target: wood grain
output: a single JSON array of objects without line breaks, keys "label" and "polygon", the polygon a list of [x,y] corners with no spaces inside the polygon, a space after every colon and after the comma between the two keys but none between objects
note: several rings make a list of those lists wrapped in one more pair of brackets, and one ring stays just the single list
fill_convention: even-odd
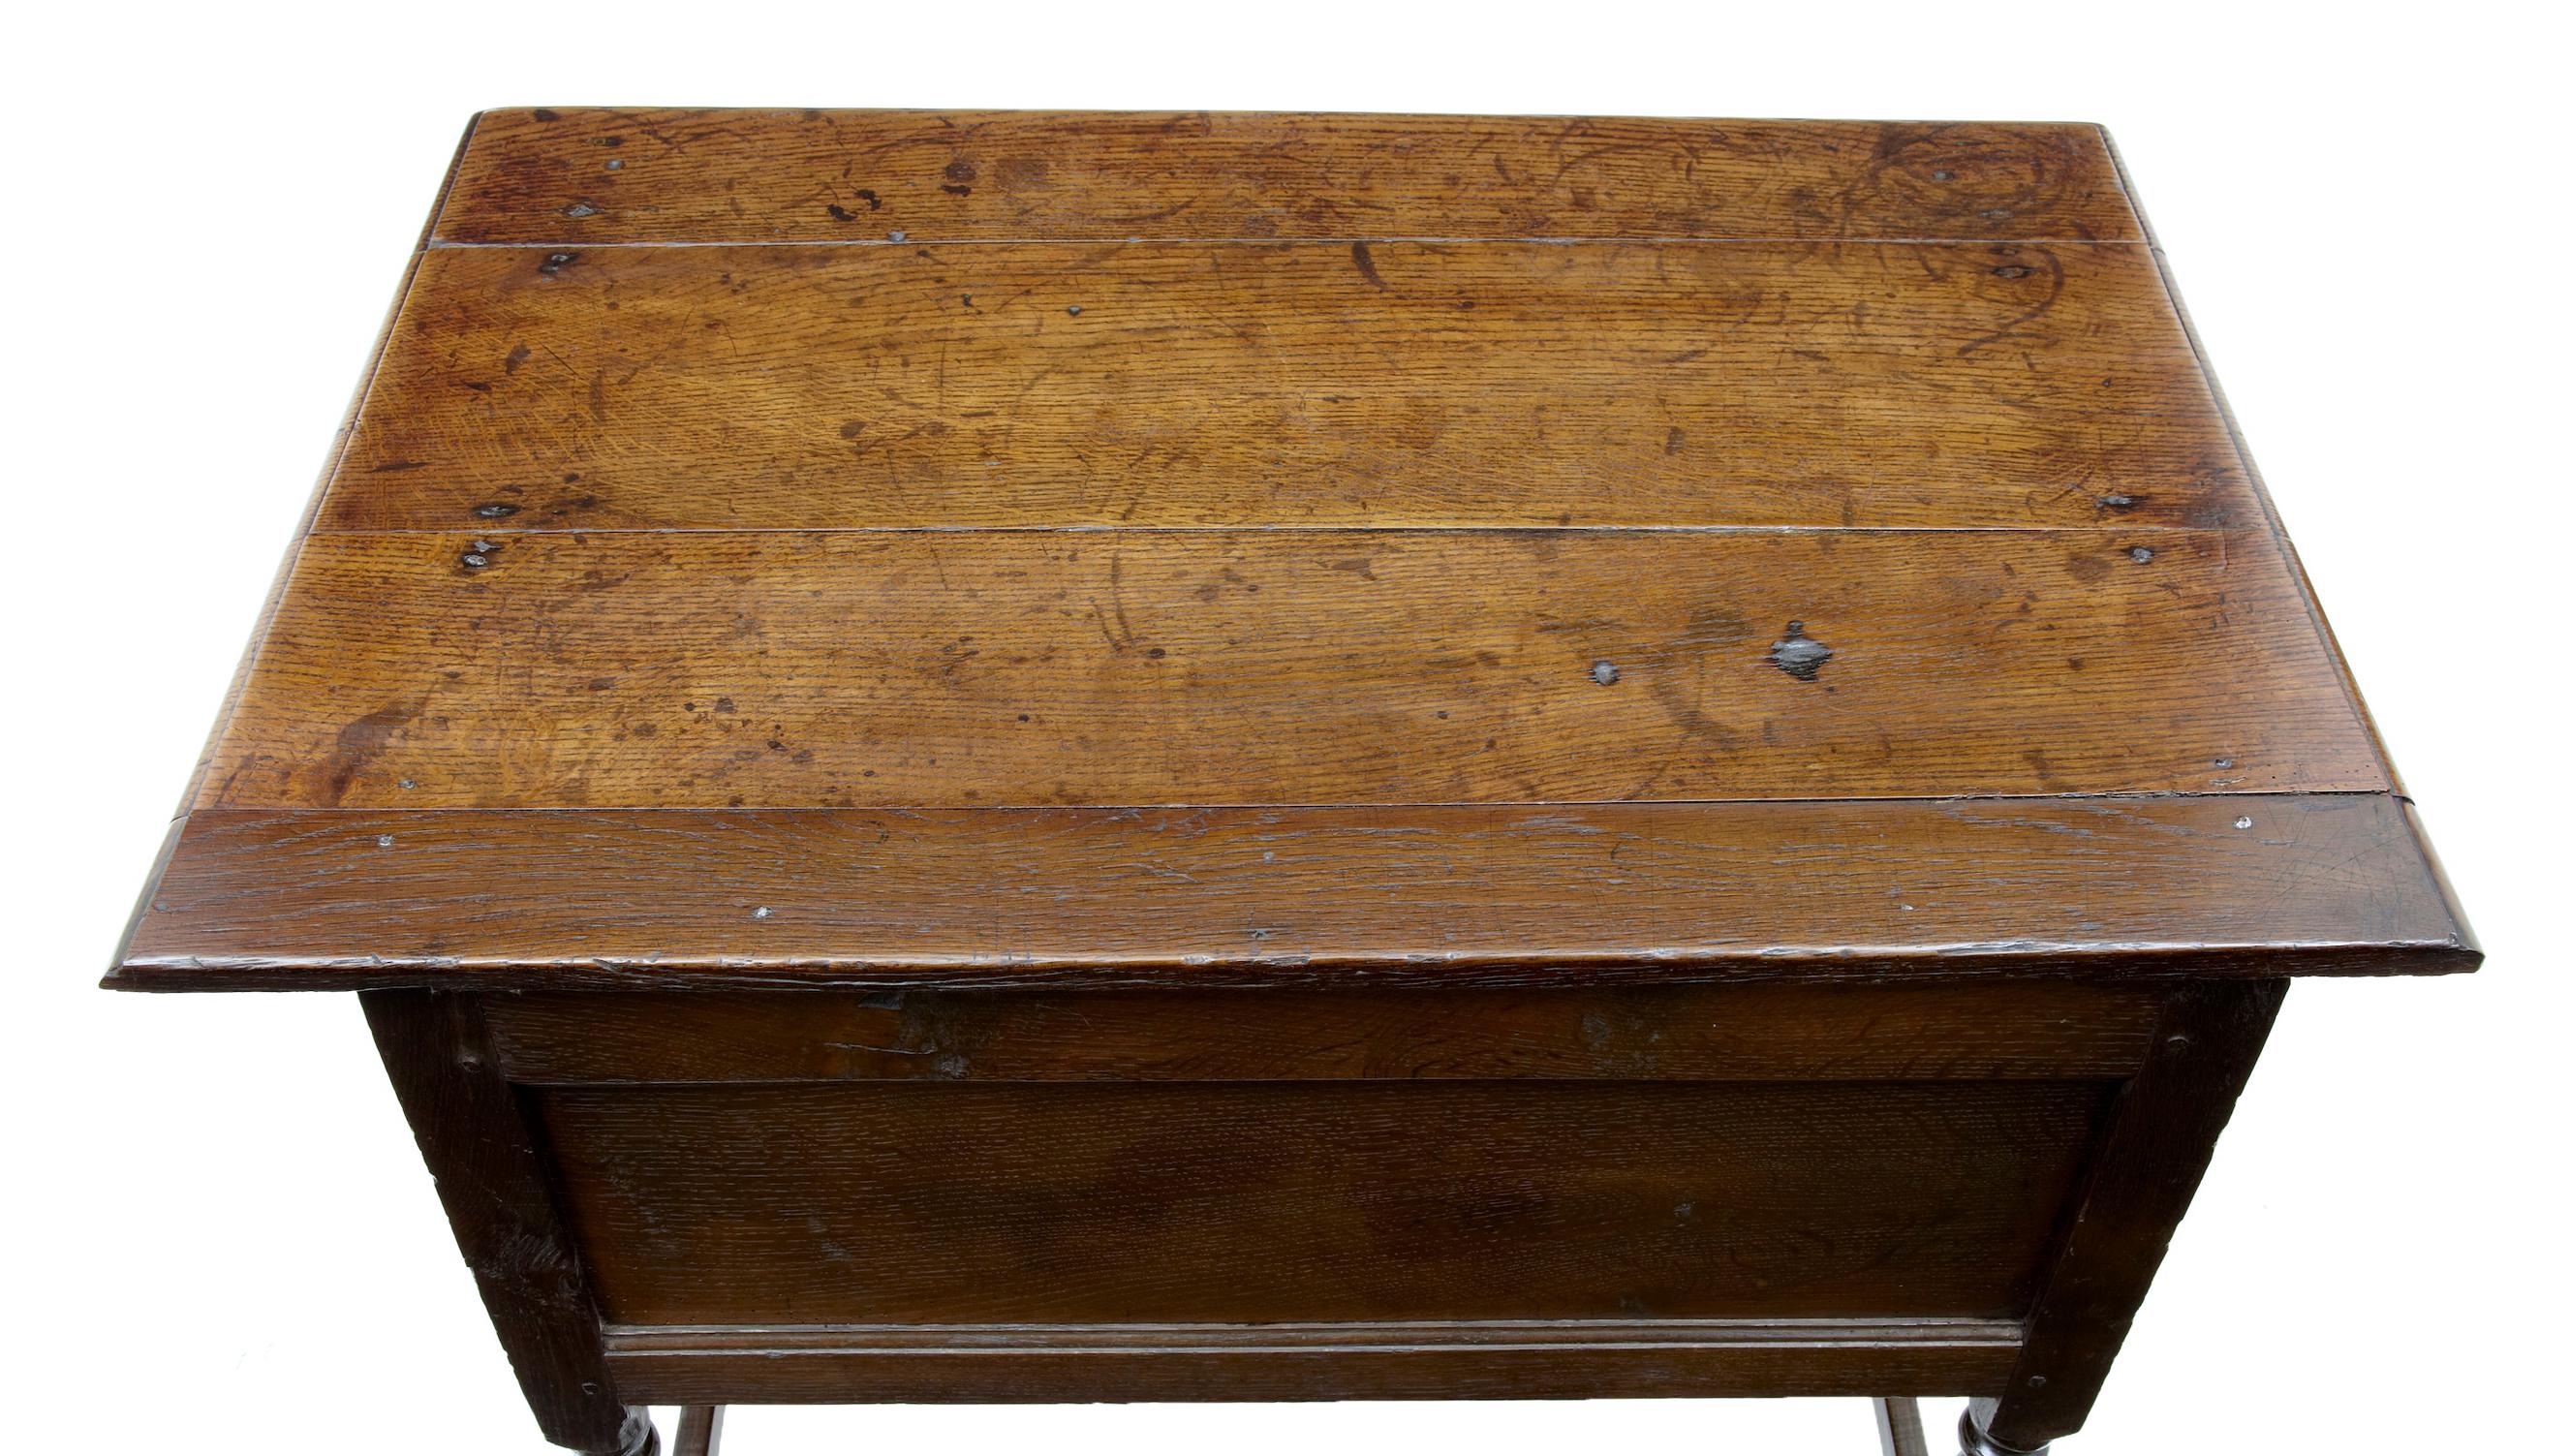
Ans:
[{"label": "wood grain", "polygon": [[517,1093],[503,1080],[491,1055],[476,998],[433,991],[372,991],[361,998],[368,1025],[497,1333],[536,1420],[549,1441],[594,1456],[636,1456],[657,1447],[648,1412],[640,1404],[626,1404],[604,1362],[599,1315],[582,1250],[564,1224],[550,1186],[547,1159]]},{"label": "wood grain", "polygon": [[2365,729],[2271,542],[2220,533],[980,533],[538,534],[500,542],[422,534],[312,537],[200,800],[207,807],[902,806],[1392,803],[2386,788]]},{"label": "wood grain", "polygon": [[609,1330],[608,1359],[620,1385],[657,1403],[736,1399],[763,1402],[1044,1403],[1146,1400],[1516,1399],[1705,1396],[1859,1395],[1886,1388],[1954,1395],[1995,1387],[2016,1350],[2016,1324],[2006,1320],[1842,1318],[1813,1320],[1441,1321],[1430,1323],[1061,1326],[711,1326]]},{"label": "wood grain", "polygon": [[1272,1083],[932,1084],[912,1082],[541,1090],[529,1095],[541,1112],[606,1317],[617,1324],[1215,1322],[1924,1315],[2005,1317],[2021,1313],[2110,1082],[1699,1083],[1343,1081]]},{"label": "wood grain", "polygon": [[529,110],[487,114],[470,136],[111,985],[143,989],[356,988],[460,1241],[547,1435],[592,1453],[650,1449],[644,1402],[1968,1393],[1989,1432],[2028,1446],[2083,1420],[2272,1019],[2284,975],[2466,971],[2479,961],[2094,127],[1483,118]]},{"label": "wood grain", "polygon": [[441,243],[652,243],[1334,238],[1735,238],[2135,239],[2139,227],[2095,126],[1202,113],[605,110],[532,108],[484,113],[434,234]]},{"label": "wood grain", "polygon": [[[2300,973],[2465,968],[2478,958],[2414,829],[2366,838],[2360,894],[2311,890],[2331,862],[2274,853],[2296,903],[2269,930],[2208,879],[2229,841],[2110,833],[2171,887],[2160,905],[2093,889],[2122,866],[2018,849],[1978,892],[1929,862],[1955,845],[1944,811],[1855,830],[1817,802],[1900,797],[2393,793],[2391,777],[2093,127],[1272,116],[562,111],[490,113],[475,126],[328,489],[112,984],[441,984],[522,970],[554,986],[1049,980],[1278,984],[1340,966],[1419,981],[1833,974],[1831,956],[1878,973],[2238,974],[2266,955]],[[1373,805],[1328,824],[1291,904],[1091,859],[1076,819],[936,820],[952,808]],[[1669,803],[1781,856],[1762,867],[1663,825],[1649,839],[1688,846],[1672,877],[1729,928],[1592,865],[1582,904],[1539,875],[1582,858],[1534,828],[1518,862],[1477,848],[1477,809]],[[1351,844],[1433,823],[1469,843],[1429,847],[1439,881]],[[1809,847],[1854,843],[1850,896],[1804,893]],[[905,883],[915,920],[799,869]],[[1880,908],[1924,881],[1951,886],[1936,924]],[[1058,902],[968,895],[994,863]],[[888,871],[855,836],[912,846]],[[1797,827],[1729,802],[1800,804]]]},{"label": "wood grain", "polygon": [[681,1412],[679,1427],[672,1448],[672,1456],[719,1456],[726,1406],[716,1405],[686,1405]]},{"label": "wood grain", "polygon": [[1981,1430],[2008,1449],[2031,1450],[2080,1430],[2210,1161],[2277,1016],[2289,984],[2280,980],[2184,987],[2169,999],[2150,1059],[2118,1093],[2036,1301],[2028,1314],[2023,1348],[2007,1382],[1993,1399],[1975,1402],[1973,1415]]},{"label": "wood grain", "polygon": [[1022,985],[1561,984],[1808,977],[2385,973],[2470,969],[2479,957],[2426,866],[2401,804],[2381,795],[2156,798],[1339,809],[699,812],[210,812],[197,815],[113,979],[137,989],[284,989],[437,982],[520,986]]},{"label": "wood grain", "polygon": [[2146,248],[2137,244],[1381,244],[440,249],[427,254],[321,524],[324,529],[1645,525],[2262,527],[2265,522]]},{"label": "wood grain", "polygon": [[1421,1080],[1880,1081],[2119,1078],[2133,1074],[2151,1043],[2162,987],[2053,980],[1923,986],[1768,984],[1438,993],[1367,985],[1269,990],[1249,999],[1183,991],[516,993],[490,997],[486,1011],[496,1055],[511,1081],[524,1085],[919,1080],[946,1082]]}]

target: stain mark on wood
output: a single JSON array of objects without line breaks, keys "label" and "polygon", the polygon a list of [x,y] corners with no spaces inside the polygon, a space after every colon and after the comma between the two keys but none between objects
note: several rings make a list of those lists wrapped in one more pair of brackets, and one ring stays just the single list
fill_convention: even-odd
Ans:
[{"label": "stain mark on wood", "polygon": [[1369,283],[1378,289],[1387,289],[1387,285],[1377,269],[1369,246],[1366,243],[1360,242],[1351,245],[1351,256],[1357,269]]}]

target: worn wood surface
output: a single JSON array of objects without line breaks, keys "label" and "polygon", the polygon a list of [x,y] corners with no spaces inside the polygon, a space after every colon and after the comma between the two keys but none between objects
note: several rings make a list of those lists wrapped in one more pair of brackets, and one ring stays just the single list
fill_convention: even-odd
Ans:
[{"label": "worn wood surface", "polygon": [[554,1204],[545,1152],[517,1091],[501,1075],[491,1055],[476,998],[432,991],[370,991],[362,999],[368,1024],[469,1266],[531,1409],[548,1441],[596,1456],[639,1456],[654,1438],[647,1409],[623,1403],[602,1354],[599,1313],[583,1254]]},{"label": "worn wood surface", "polygon": [[2141,230],[2095,126],[1266,114],[625,110],[508,109],[483,114],[435,233],[440,243],[850,243],[1347,238],[2135,239]]},{"label": "worn wood surface", "polygon": [[2218,795],[2176,797],[1304,809],[772,811],[211,811],[199,814],[160,883],[118,976],[124,984],[174,988],[350,986],[388,981],[548,986],[1161,984],[1183,986],[1372,982],[1543,986],[1778,977],[2377,973],[2468,969],[2476,955],[2427,869],[2403,806],[2382,795]]},{"label": "worn wood surface", "polygon": [[2071,1208],[2039,1294],[2026,1315],[2023,1347],[2004,1387],[1972,1410],[1978,1429],[2010,1449],[2031,1450],[2080,1429],[2214,1153],[2214,1147],[2262,1050],[2290,983],[2281,980],[2186,987],[2169,998],[2151,1057],[2118,1094]]},{"label": "worn wood surface", "polygon": [[2094,127],[1295,116],[517,110],[477,119],[110,983],[157,989],[365,988],[378,1043],[532,1405],[556,1441],[630,1454],[651,1438],[633,1402],[1969,1393],[1994,1434],[2022,1445],[2077,1427],[2201,1173],[2288,975],[2467,970],[2479,960]]},{"label": "worn wood surface", "polygon": [[205,788],[201,807],[900,806],[1547,802],[2386,788],[2366,733],[2272,547],[2226,533],[671,533],[527,536],[484,543],[438,534],[322,535],[311,540]]},{"label": "worn wood surface", "polygon": [[615,1327],[607,1333],[607,1357],[619,1383],[653,1401],[1062,1403],[1109,1400],[1544,1399],[1667,1396],[1862,1395],[1890,1387],[1935,1395],[1969,1393],[2001,1380],[2016,1349],[2015,1321],[1957,1319],[1652,1320],[1384,1322],[1233,1325]]},{"label": "worn wood surface", "polygon": [[[518,110],[477,119],[303,541],[111,984],[170,987],[385,984],[512,968],[562,985],[696,975],[940,975],[1007,960],[1034,974],[1182,966],[1204,984],[1342,963],[1483,972],[1549,961],[1605,976],[1922,966],[2232,973],[2275,951],[2298,973],[2467,968],[2474,955],[2342,667],[2093,127],[1379,117]],[[1130,829],[1021,810],[1224,807],[1326,815],[1303,846],[1197,886],[1103,858]],[[2090,818],[2054,840],[1951,823],[2093,810],[1891,809],[1849,838],[1837,800],[2093,799],[2132,863],[2102,877]],[[1477,835],[1510,805],[1574,819],[1630,802],[1669,806],[1615,853],[1662,851],[1665,879],[1625,875],[1523,814],[1521,863]],[[2352,890],[2328,867],[2337,796],[2371,798]],[[2159,834],[2126,795],[2276,796],[2172,808],[2189,832]],[[1207,863],[1242,841],[1221,817],[1155,842]],[[969,910],[991,863],[1021,889]],[[2235,817],[2298,829],[2209,832]]]},{"label": "worn wood surface", "polygon": [[1212,1322],[1890,1315],[2009,1316],[2022,1311],[2095,1119],[2115,1084],[2105,1081],[1847,1083],[1425,1081],[1023,1084],[890,1082],[540,1089],[534,1093],[605,1317],[616,1324]]},{"label": "worn wood surface", "polygon": [[918,1080],[964,1082],[1419,1080],[1856,1081],[2115,1078],[2132,1075],[2150,1043],[2163,991],[2144,985],[2040,980],[1909,987],[1780,984],[1437,993],[1369,986],[1278,989],[1248,997],[1179,991],[937,993],[512,993],[488,1000],[494,1052],[511,1081],[533,1085]]},{"label": "worn wood surface", "polygon": [[618,528],[1723,525],[1980,527],[2262,527],[2258,507],[2146,247],[2139,244],[1455,243],[431,249],[396,328],[368,410],[323,511],[324,528],[495,531]]}]

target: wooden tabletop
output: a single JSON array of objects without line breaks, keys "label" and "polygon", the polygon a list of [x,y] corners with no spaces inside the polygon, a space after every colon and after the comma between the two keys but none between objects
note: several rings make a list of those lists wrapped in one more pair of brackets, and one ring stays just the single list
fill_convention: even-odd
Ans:
[{"label": "wooden tabletop", "polygon": [[156,990],[491,984],[1485,983],[1853,975],[2349,973],[2465,970],[2479,960],[2184,321],[2104,135],[2095,127],[1323,116],[561,110],[477,117],[111,984]]}]

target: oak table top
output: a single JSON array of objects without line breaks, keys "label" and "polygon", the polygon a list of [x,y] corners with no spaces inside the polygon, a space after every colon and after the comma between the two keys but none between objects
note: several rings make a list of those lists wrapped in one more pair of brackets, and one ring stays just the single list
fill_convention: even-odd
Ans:
[{"label": "oak table top", "polygon": [[896,985],[1707,982],[1798,976],[2334,974],[2465,970],[2478,958],[2190,332],[2104,134],[2088,126],[1206,115],[532,110],[475,120],[111,983],[139,989]]}]

